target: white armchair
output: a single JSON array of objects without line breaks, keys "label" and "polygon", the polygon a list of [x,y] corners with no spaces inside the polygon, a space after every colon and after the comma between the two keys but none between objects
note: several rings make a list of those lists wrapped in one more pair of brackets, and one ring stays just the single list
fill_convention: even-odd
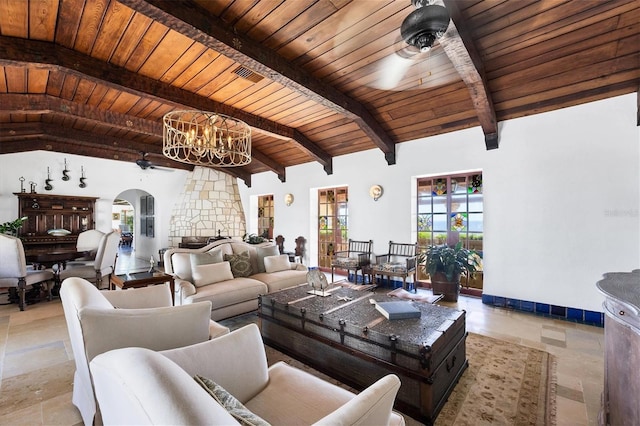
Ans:
[{"label": "white armchair", "polygon": [[95,283],[97,288],[108,288],[109,284],[108,282],[110,274],[114,272],[117,253],[120,235],[116,232],[110,232],[102,236],[96,253],[95,260],[88,264],[69,264],[67,268],[58,272],[59,280],[62,281],[70,277],[80,277]]},{"label": "white armchair", "polygon": [[157,350],[169,349],[206,341],[210,338],[229,333],[229,329],[210,320],[211,303],[204,302],[183,306],[173,307],[168,284],[127,290],[101,291],[85,279],[73,277],[65,280],[62,284],[60,294],[76,366],[72,401],[80,411],[85,425],[92,425],[95,416],[99,419],[89,367],[89,363],[95,356],[113,349],[135,346]]},{"label": "white armchair", "polygon": [[90,229],[79,233],[76,243],[76,250],[79,252],[84,252],[86,255],[80,258],[78,258],[70,262],[67,262],[67,266],[81,266],[94,264],[98,249],[102,240],[102,238],[105,234],[101,231],[94,229]]},{"label": "white armchair", "polygon": [[392,409],[400,383],[399,377],[391,374],[381,378],[358,395],[280,361],[268,368],[266,355],[258,327],[253,323],[214,340],[159,353],[139,348],[126,348],[108,352],[96,357],[91,363],[96,392],[105,424],[125,424],[148,425],[152,424],[229,425],[239,423],[191,377],[198,375],[208,378],[224,388],[249,410],[271,424],[278,425],[404,425],[404,418]]},{"label": "white armchair", "polygon": [[17,289],[19,305],[19,310],[24,311],[26,304],[25,298],[27,286],[32,286],[43,283],[46,287],[49,299],[51,299],[51,288],[53,283],[54,275],[51,270],[35,270],[27,267],[23,245],[20,239],[8,235],[0,234],[0,288],[13,288]]}]

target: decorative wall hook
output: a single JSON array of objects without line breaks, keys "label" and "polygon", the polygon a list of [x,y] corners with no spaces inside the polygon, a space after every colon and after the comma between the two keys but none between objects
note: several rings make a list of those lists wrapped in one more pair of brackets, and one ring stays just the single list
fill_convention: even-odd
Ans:
[{"label": "decorative wall hook", "polygon": [[31,181],[29,182],[30,184],[30,192],[32,193],[36,193],[36,190],[35,189],[37,185],[35,182]]},{"label": "decorative wall hook", "polygon": [[53,186],[49,183],[53,180],[51,179],[50,178],[50,169],[51,168],[47,167],[47,178],[45,181],[45,190],[49,191],[53,189]]},{"label": "decorative wall hook", "polygon": [[62,180],[64,181],[68,181],[70,179],[69,174],[68,176],[69,171],[67,168],[67,161],[65,157],[64,162],[64,167]]},{"label": "decorative wall hook", "polygon": [[85,176],[84,168],[85,167],[81,166],[81,176],[79,180],[80,182],[79,186],[80,188],[84,188],[87,186],[85,182],[86,177]]}]

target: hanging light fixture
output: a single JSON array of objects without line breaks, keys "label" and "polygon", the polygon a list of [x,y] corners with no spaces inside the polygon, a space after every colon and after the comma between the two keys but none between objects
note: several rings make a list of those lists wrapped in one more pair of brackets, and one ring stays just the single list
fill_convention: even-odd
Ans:
[{"label": "hanging light fixture", "polygon": [[251,129],[245,122],[222,114],[211,112],[192,110],[182,110],[168,113],[163,117],[164,128],[163,137],[163,153],[166,157],[180,162],[197,165],[220,167],[232,167],[245,165],[251,163]]}]

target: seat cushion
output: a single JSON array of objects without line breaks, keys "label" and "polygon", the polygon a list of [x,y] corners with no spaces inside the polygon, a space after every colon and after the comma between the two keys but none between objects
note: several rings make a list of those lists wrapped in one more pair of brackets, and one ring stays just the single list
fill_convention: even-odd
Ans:
[{"label": "seat cushion", "polygon": [[349,268],[354,268],[361,265],[358,258],[350,257],[338,257],[333,259],[333,265],[338,267]]},{"label": "seat cushion", "polygon": [[255,274],[250,277],[254,279],[266,284],[268,288],[268,292],[272,292],[298,285],[303,284],[307,282],[307,270],[297,270],[291,269],[288,270],[270,273],[265,273]]},{"label": "seat cushion", "polygon": [[384,262],[386,263],[377,264],[373,266],[374,271],[379,272],[394,272],[398,273],[407,272],[407,268],[406,263],[394,262]]},{"label": "seat cushion", "polygon": [[258,296],[268,292],[268,288],[266,284],[251,278],[235,278],[232,280],[224,281],[198,288],[197,293],[189,297],[192,303],[199,301],[208,300],[212,302],[212,310],[215,310],[249,300],[257,300]]}]

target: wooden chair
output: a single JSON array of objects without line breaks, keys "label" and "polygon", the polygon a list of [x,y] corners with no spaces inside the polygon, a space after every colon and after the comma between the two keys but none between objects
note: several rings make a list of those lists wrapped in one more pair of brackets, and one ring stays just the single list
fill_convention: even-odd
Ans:
[{"label": "wooden chair", "polygon": [[406,281],[408,276],[413,276],[414,290],[415,292],[415,278],[417,262],[417,254],[418,244],[398,243],[390,241],[388,253],[383,255],[376,256],[376,263],[371,266],[371,272],[376,282],[378,274],[382,277],[387,276],[389,280],[393,277],[401,277],[403,282],[403,289],[407,289],[407,285]]},{"label": "wooden chair", "polygon": [[0,288],[9,288],[11,292],[17,291],[17,297],[20,311],[24,311],[26,304],[26,287],[38,288],[41,284],[45,284],[48,292],[48,299],[51,300],[51,287],[55,276],[51,270],[34,270],[27,266],[23,245],[20,239],[11,236],[0,234]]},{"label": "wooden chair", "polygon": [[347,272],[354,270],[354,282],[357,283],[358,270],[360,270],[362,274],[362,283],[366,283],[365,276],[365,270],[367,270],[371,262],[372,246],[373,245],[372,240],[366,241],[358,241],[350,239],[348,241],[348,249],[343,251],[338,251],[334,253],[331,266],[332,278],[332,283],[334,280],[334,270],[335,268],[347,270]]}]

